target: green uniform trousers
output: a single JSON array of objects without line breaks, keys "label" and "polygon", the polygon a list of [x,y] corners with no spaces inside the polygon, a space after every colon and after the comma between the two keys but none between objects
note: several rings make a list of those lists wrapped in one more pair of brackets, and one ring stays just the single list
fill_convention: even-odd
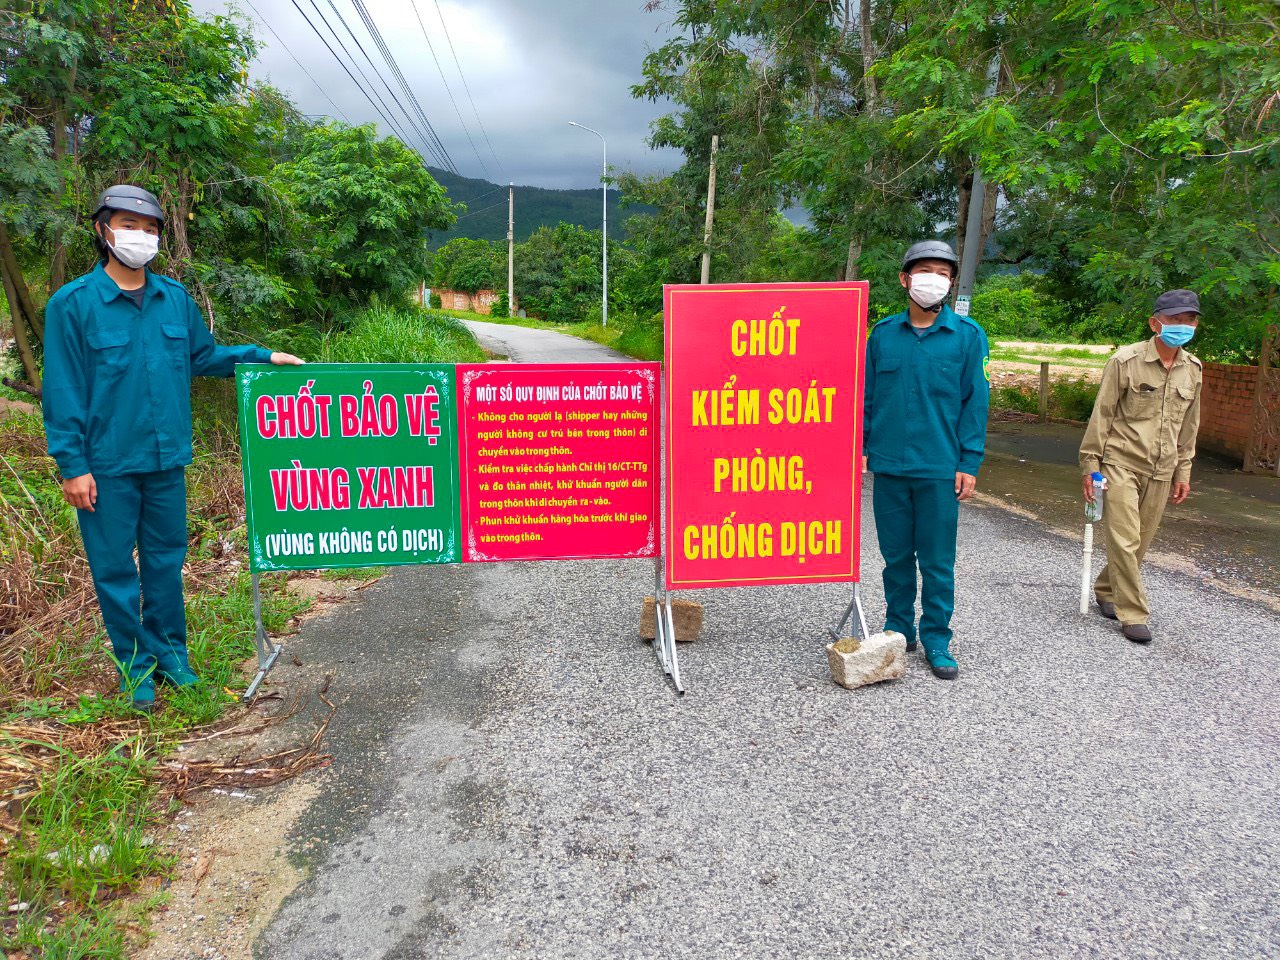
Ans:
[{"label": "green uniform trousers", "polygon": [[1108,482],[1104,500],[1103,524],[1107,540],[1107,562],[1095,582],[1095,595],[1100,600],[1114,603],[1118,620],[1124,625],[1147,624],[1150,611],[1140,569],[1140,565],[1157,531],[1170,496],[1172,480],[1157,480],[1104,461],[1102,471]]},{"label": "green uniform trousers", "polygon": [[177,679],[189,674],[182,575],[187,546],[187,526],[184,469],[180,467],[158,472],[96,477],[97,499],[94,512],[78,510],[82,538],[105,625],[122,672],[121,689],[141,698],[154,695],[155,674]]},{"label": "green uniform trousers", "polygon": [[883,582],[886,601],[885,629],[900,632],[911,642],[916,638],[915,621],[918,564],[922,588],[919,638],[929,655],[947,652],[952,635],[949,624],[954,610],[954,577],[959,509],[953,479],[922,479],[875,473],[873,487],[873,509],[880,550],[884,560]]}]

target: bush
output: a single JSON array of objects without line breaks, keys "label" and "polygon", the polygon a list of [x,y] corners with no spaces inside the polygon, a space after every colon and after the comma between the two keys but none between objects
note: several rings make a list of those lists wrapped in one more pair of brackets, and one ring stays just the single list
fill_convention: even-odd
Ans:
[{"label": "bush", "polygon": [[496,300],[492,303],[489,316],[497,319],[510,318],[511,313],[507,294],[504,292],[499,294]]},{"label": "bush", "polygon": [[970,312],[990,337],[1035,340],[1049,340],[1061,338],[1067,335],[1070,312],[1067,305],[1039,291],[1036,286],[1034,277],[1026,273],[1014,276],[1004,275],[988,278],[976,287]]},{"label": "bush", "polygon": [[1050,385],[1050,410],[1055,416],[1078,421],[1087,421],[1091,414],[1099,389],[1099,385],[1088,382],[1084,377],[1074,380],[1057,380]]},{"label": "bush", "polygon": [[1038,409],[1038,397],[1036,393],[1014,385],[1006,385],[992,390],[990,404],[992,409],[1005,409],[1028,413],[1036,413]]},{"label": "bush", "polygon": [[486,357],[468,330],[456,320],[445,315],[431,314],[415,309],[378,306],[369,309],[353,317],[347,329],[327,337],[320,350],[320,362],[374,363],[453,363],[484,362]]},{"label": "bush", "polygon": [[633,317],[625,318],[621,325],[621,332],[618,342],[618,349],[622,352],[642,360],[662,360],[664,351],[664,337],[663,314],[659,311],[645,318]]},{"label": "bush", "polygon": [[429,295],[429,304],[432,309],[442,309],[442,299],[439,293],[433,292]]}]

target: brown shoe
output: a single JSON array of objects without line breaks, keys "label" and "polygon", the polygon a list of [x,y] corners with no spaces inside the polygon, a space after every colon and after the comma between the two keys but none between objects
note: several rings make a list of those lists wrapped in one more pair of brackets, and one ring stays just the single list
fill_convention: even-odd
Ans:
[{"label": "brown shoe", "polygon": [[1153,638],[1152,632],[1147,624],[1129,624],[1122,627],[1122,632],[1125,637],[1134,642],[1143,644],[1151,642]]},{"label": "brown shoe", "polygon": [[1118,619],[1116,612],[1115,604],[1109,601],[1102,600],[1095,595],[1095,600],[1100,614],[1107,619],[1114,620]]}]

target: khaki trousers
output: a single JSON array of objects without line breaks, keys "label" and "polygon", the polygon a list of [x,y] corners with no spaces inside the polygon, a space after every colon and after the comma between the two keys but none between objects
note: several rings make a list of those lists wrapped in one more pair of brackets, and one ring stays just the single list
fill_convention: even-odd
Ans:
[{"label": "khaki trousers", "polygon": [[1154,479],[1105,462],[1101,468],[1109,483],[1105,495],[1103,522],[1107,539],[1108,561],[1094,584],[1097,599],[1114,602],[1118,619],[1123,625],[1146,624],[1151,613],[1139,568],[1160,524],[1171,491],[1172,481]]}]

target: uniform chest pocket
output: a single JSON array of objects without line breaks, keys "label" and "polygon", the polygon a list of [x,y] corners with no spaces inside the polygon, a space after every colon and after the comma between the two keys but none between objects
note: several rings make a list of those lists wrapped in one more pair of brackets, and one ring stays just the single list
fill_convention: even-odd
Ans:
[{"label": "uniform chest pocket", "polygon": [[890,375],[895,377],[899,374],[901,366],[901,358],[897,357],[888,357],[878,360],[875,366],[876,375]]},{"label": "uniform chest pocket", "polygon": [[1186,408],[1196,396],[1196,390],[1194,386],[1190,385],[1179,385],[1176,389],[1176,402],[1179,408]]},{"label": "uniform chest pocket", "polygon": [[128,360],[130,333],[128,329],[105,328],[96,330],[88,334],[87,341],[92,350],[92,358],[95,366],[105,370],[116,371],[122,370],[127,366]]},{"label": "uniform chest pocket", "polygon": [[189,354],[188,337],[188,331],[186,325],[182,323],[161,323],[162,339],[167,350],[172,356],[183,357]]},{"label": "uniform chest pocket", "polygon": [[958,395],[960,391],[960,377],[962,365],[959,361],[948,358],[930,358],[922,373],[926,382],[925,387],[929,392],[935,395],[950,398]]},{"label": "uniform chest pocket", "polygon": [[1128,419],[1138,421],[1150,419],[1156,416],[1160,409],[1162,392],[1151,384],[1132,384],[1126,391],[1122,404],[1123,411]]}]

